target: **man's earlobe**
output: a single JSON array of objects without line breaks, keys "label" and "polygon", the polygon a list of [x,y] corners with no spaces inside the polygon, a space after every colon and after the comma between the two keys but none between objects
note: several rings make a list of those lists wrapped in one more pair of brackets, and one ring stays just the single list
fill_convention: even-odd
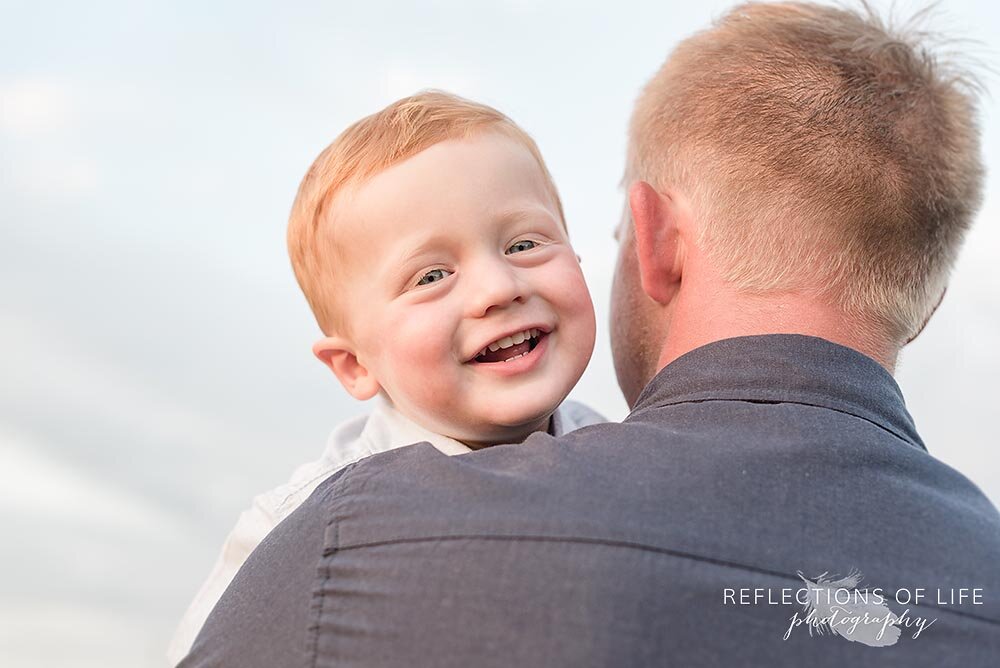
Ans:
[{"label": "man's earlobe", "polygon": [[634,228],[637,257],[642,288],[650,298],[661,304],[669,304],[675,293],[681,277],[683,260],[677,216],[684,214],[670,196],[660,193],[648,183],[639,181],[632,184],[629,191],[629,205]]},{"label": "man's earlobe", "polygon": [[923,332],[932,316],[934,315],[940,306],[947,292],[947,286],[943,289],[941,296],[929,314],[924,320],[919,328],[902,346],[906,346],[918,337]]},{"label": "man's earlobe", "polygon": [[347,391],[355,398],[359,400],[366,400],[372,398],[382,388],[374,376],[358,359],[350,343],[346,339],[335,337],[323,337],[313,345],[313,353],[325,365],[332,370]]}]

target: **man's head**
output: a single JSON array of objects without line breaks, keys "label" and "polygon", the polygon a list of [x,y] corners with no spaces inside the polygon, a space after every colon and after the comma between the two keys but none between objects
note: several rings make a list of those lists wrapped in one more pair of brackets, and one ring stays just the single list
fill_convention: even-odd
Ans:
[{"label": "man's head", "polygon": [[640,386],[652,377],[661,346],[670,332],[671,300],[678,290],[640,280],[644,231],[637,217],[666,213],[681,221],[677,275],[660,272],[679,289],[684,257],[696,251],[727,289],[756,300],[778,295],[804,297],[841,315],[887,348],[899,348],[919,333],[943,295],[950,269],[980,201],[982,175],[972,87],[962,74],[934,59],[912,34],[890,31],[873,14],[803,3],[745,4],[731,10],[711,28],[682,42],[641,93],[631,121],[625,183],[630,189],[630,202],[620,234],[622,245],[612,307],[617,366],[623,385]]},{"label": "man's head", "polygon": [[319,157],[304,180],[289,223],[289,242],[295,273],[326,335],[313,348],[355,398],[366,399],[381,391],[409,418],[436,432],[473,444],[517,441],[543,427],[587,367],[594,341],[594,313],[576,255],[570,246],[557,193],[531,138],[495,110],[442,93],[427,93],[400,101],[350,128]]}]

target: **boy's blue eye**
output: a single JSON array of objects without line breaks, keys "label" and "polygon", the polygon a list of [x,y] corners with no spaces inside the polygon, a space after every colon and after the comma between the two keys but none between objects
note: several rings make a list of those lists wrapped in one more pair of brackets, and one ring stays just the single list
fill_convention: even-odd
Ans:
[{"label": "boy's blue eye", "polygon": [[535,241],[529,240],[520,240],[509,247],[505,252],[505,254],[511,254],[528,250],[534,248],[539,245]]},{"label": "boy's blue eye", "polygon": [[421,286],[440,281],[452,273],[448,270],[437,268],[429,271],[422,276],[417,283],[417,286]]}]

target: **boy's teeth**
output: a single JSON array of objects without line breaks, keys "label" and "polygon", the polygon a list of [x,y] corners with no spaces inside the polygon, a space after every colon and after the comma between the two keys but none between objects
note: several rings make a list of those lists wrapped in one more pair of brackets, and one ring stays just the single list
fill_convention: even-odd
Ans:
[{"label": "boy's teeth", "polygon": [[[477,357],[487,354],[487,352],[495,352],[499,350],[509,348],[513,346],[521,344],[530,339],[536,338],[541,334],[540,330],[534,328],[516,333],[498,340],[490,344],[479,353]],[[503,361],[510,361],[524,355],[521,354]]]},{"label": "boy's teeth", "polygon": [[520,344],[527,340],[538,336],[539,330],[535,329],[531,329],[516,333],[510,336],[505,337],[495,342],[488,347],[492,351],[508,348],[514,345]]}]

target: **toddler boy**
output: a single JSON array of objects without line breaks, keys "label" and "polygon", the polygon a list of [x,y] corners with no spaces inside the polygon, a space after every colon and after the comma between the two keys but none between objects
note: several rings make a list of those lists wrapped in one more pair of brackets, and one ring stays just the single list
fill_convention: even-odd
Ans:
[{"label": "toddler boy", "polygon": [[297,470],[289,483],[257,497],[227,539],[217,563],[182,620],[168,653],[173,665],[183,659],[212,608],[255,546],[327,477],[364,457],[425,440],[448,456],[499,443],[519,443],[534,431],[547,430],[556,435],[603,420],[597,413],[565,399],[589,363],[595,336],[594,311],[577,257],[569,243],[560,200],[536,145],[525,132],[493,108],[440,92],[425,92],[399,101],[351,126],[320,154],[303,179],[290,216],[288,242],[294,272],[324,334],[312,349],[356,400],[378,399],[372,414],[343,423],[332,433],[322,458]]}]

